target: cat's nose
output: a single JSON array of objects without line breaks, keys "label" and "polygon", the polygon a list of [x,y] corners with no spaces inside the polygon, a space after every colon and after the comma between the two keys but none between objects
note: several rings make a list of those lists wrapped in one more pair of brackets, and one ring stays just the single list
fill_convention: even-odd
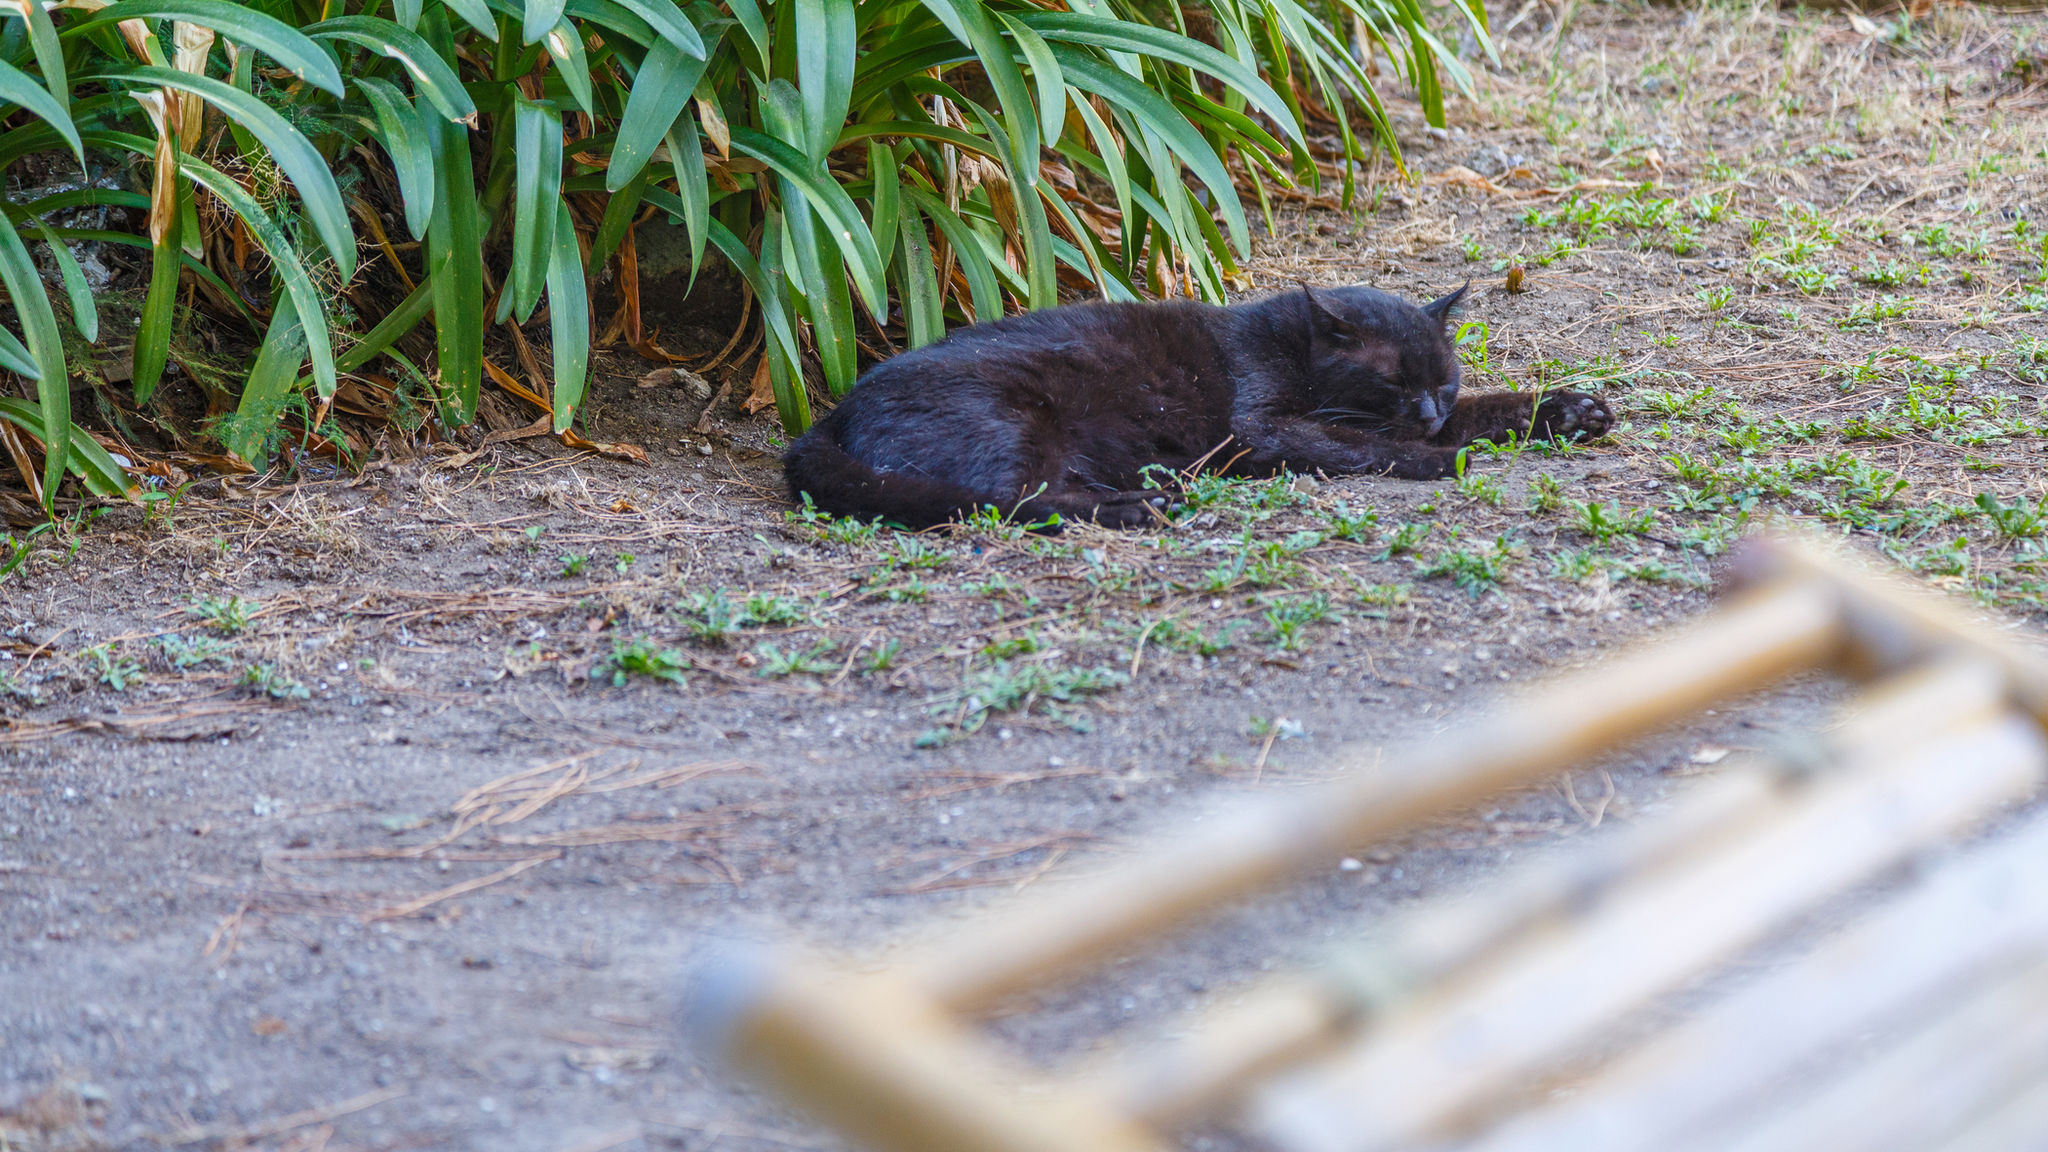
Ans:
[{"label": "cat's nose", "polygon": [[1418,403],[1418,416],[1428,429],[1429,435],[1435,435],[1446,422],[1447,414],[1436,402],[1434,398],[1425,396]]}]

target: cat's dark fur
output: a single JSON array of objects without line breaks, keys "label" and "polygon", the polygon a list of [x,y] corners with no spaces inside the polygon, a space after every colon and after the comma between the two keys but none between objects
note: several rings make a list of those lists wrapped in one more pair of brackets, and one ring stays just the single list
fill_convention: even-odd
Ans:
[{"label": "cat's dark fur", "polygon": [[1193,302],[1076,304],[976,325],[873,366],[843,402],[792,446],[783,463],[792,494],[834,514],[928,527],[990,505],[1032,521],[1054,514],[1121,527],[1151,522],[1159,493],[1143,489],[1147,465],[1182,471],[1198,463],[1235,474],[1266,475],[1285,469],[1432,479],[1452,474],[1459,447],[1481,439],[1598,437],[1613,423],[1605,403],[1579,393],[1459,395],[1460,367],[1445,325],[1464,288],[1421,307],[1366,287],[1304,289],[1226,308]]}]

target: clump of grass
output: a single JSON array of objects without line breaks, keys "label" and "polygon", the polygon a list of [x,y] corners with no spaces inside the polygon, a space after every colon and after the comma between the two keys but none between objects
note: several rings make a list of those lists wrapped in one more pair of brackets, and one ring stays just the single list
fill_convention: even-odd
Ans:
[{"label": "clump of grass", "polygon": [[264,696],[278,700],[307,700],[311,695],[310,688],[271,663],[256,663],[245,668],[238,681],[240,685],[254,689]]},{"label": "clump of grass", "polygon": [[1655,514],[1653,509],[1625,509],[1616,502],[1574,501],[1572,505],[1574,516],[1574,526],[1582,533],[1605,545],[1621,537],[1644,535],[1655,523]]},{"label": "clump of grass", "polygon": [[226,636],[236,635],[246,630],[260,606],[258,602],[231,595],[224,597],[201,595],[192,597],[186,613]]},{"label": "clump of grass", "polygon": [[686,617],[685,624],[694,637],[704,643],[719,645],[727,644],[744,629],[752,627],[799,625],[812,622],[815,613],[810,605],[778,594],[766,593],[750,593],[744,602],[737,604],[723,587],[691,594],[681,607]]},{"label": "clump of grass", "polygon": [[88,662],[97,682],[117,692],[124,692],[129,687],[141,681],[143,677],[143,668],[139,661],[125,654],[117,643],[107,642],[83,650],[81,654]]},{"label": "clump of grass", "polygon": [[765,678],[781,678],[796,674],[827,674],[837,670],[839,664],[830,657],[836,646],[830,639],[821,639],[807,649],[793,647],[786,651],[771,642],[763,642],[755,647],[754,653],[758,663],[755,670],[757,676]]},{"label": "clump of grass", "polygon": [[1161,646],[1206,657],[1213,657],[1233,647],[1235,634],[1246,626],[1243,621],[1230,621],[1212,631],[1188,624],[1178,617],[1170,617],[1148,625],[1150,641]]},{"label": "clump of grass", "polygon": [[1448,579],[1475,598],[1498,589],[1508,564],[1513,560],[1512,550],[1505,540],[1497,540],[1491,548],[1448,548],[1441,550],[1429,561],[1418,564],[1417,575],[1424,579]]},{"label": "clump of grass", "polygon": [[179,634],[173,633],[157,638],[155,643],[165,658],[175,669],[187,669],[211,663],[227,664],[234,647],[233,642],[202,635],[188,638]]},{"label": "clump of grass", "polygon": [[1263,613],[1268,629],[1265,640],[1278,650],[1285,652],[1299,651],[1307,646],[1306,629],[1311,625],[1326,622],[1334,615],[1327,593],[1317,592],[1309,595],[1275,600]]},{"label": "clump of grass", "polygon": [[2005,539],[2017,539],[2041,536],[2048,527],[2048,511],[2039,503],[2030,504],[2025,497],[2016,497],[2011,505],[2003,504],[1993,493],[1983,492],[1976,497],[1975,505]]},{"label": "clump of grass", "polygon": [[1347,503],[1340,500],[1334,509],[1325,515],[1330,538],[1364,543],[1377,535],[1379,518],[1377,510],[1369,506],[1355,512]]},{"label": "clump of grass", "polygon": [[1116,689],[1128,681],[1126,674],[1105,668],[1066,668],[1043,663],[1000,661],[972,671],[962,686],[931,704],[929,713],[945,722],[920,734],[915,741],[920,748],[938,746],[979,732],[993,714],[1044,715],[1077,732],[1088,732],[1092,727],[1086,714],[1070,706],[1076,701]]},{"label": "clump of grass", "polygon": [[606,671],[613,686],[622,687],[635,675],[663,682],[687,686],[686,672],[691,666],[687,657],[679,650],[660,646],[650,637],[642,636],[629,640],[615,640],[613,650],[601,667]]},{"label": "clump of grass", "polygon": [[1413,597],[1413,585],[1405,583],[1380,583],[1376,584],[1360,584],[1357,594],[1360,603],[1372,607],[1396,607],[1406,603]]},{"label": "clump of grass", "polygon": [[1383,542],[1383,548],[1374,558],[1383,562],[1398,556],[1413,553],[1421,542],[1432,530],[1433,524],[1421,522],[1405,522],[1396,528]]}]

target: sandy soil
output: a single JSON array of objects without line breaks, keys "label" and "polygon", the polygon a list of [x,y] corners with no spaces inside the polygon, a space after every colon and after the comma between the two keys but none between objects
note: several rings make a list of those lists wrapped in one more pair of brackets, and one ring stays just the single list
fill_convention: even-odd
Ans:
[{"label": "sandy soil", "polygon": [[[74,535],[38,538],[0,593],[0,1138],[20,1148],[527,1149],[837,1147],[694,1056],[667,1018],[677,963],[713,934],[782,932],[856,949],[1119,856],[1148,828],[1329,775],[1528,682],[1700,611],[1722,550],[1754,518],[1795,515],[1889,554],[2022,632],[2037,631],[2044,372],[2041,232],[2048,219],[2042,140],[2044,18],[1945,10],[1910,26],[1736,7],[1576,10],[1567,28],[1536,6],[1495,14],[1507,62],[1437,135],[1396,100],[1417,183],[1384,182],[1362,210],[1293,205],[1249,267],[1260,285],[1361,280],[1422,298],[1474,277],[1465,346],[1477,386],[1560,384],[1603,390],[1628,421],[1606,445],[1482,456],[1460,483],[1308,478],[1197,487],[1170,529],[1035,537],[997,527],[912,537],[787,516],[769,424],[704,402],[619,360],[588,408],[593,436],[645,446],[646,466],[527,440],[392,450],[360,475],[268,476],[202,486],[165,511],[111,510]],[[1701,747],[1757,747],[1817,716],[1832,690],[1803,684],[1434,830],[1201,934],[1178,959],[1136,959],[1005,1031],[1048,1060],[1320,951],[1392,905],[1479,885],[1510,860],[1629,820],[1702,771]]]}]

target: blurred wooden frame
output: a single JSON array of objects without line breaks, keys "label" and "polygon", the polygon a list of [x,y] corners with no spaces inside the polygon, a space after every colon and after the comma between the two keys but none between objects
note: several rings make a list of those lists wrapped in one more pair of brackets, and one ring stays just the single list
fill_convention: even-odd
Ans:
[{"label": "blurred wooden frame", "polygon": [[[689,1018],[697,1039],[862,1144],[892,1152],[1160,1152],[1183,1126],[1234,1117],[1283,1152],[1364,1152],[1401,1148],[1742,1149],[2000,1147],[2000,1134],[2048,1135],[2048,819],[2036,818],[1961,862],[1901,886],[1858,920],[1744,984],[1725,970],[1862,883],[1893,874],[2036,791],[2048,766],[2048,667],[1923,594],[1901,589],[1804,544],[1753,541],[1737,561],[1737,590],[1700,623],[1545,688],[1333,783],[1304,789],[1160,846],[1149,856],[947,929],[940,943],[882,971],[775,950],[729,950],[695,977]],[[1820,668],[1864,684],[1841,724],[1684,791],[1668,811],[1510,874],[1474,898],[1418,907],[1320,970],[1252,987],[1166,1036],[1046,1077],[1007,1058],[969,1022],[1016,996],[1086,972],[1195,919],[1507,789],[1534,785],[1726,699]],[[1716,975],[1740,986],[1659,1031],[1658,1005]],[[1876,1033],[1896,1041],[1873,1054],[1853,1043]],[[1934,1105],[1907,1087],[1938,1088]]]}]

